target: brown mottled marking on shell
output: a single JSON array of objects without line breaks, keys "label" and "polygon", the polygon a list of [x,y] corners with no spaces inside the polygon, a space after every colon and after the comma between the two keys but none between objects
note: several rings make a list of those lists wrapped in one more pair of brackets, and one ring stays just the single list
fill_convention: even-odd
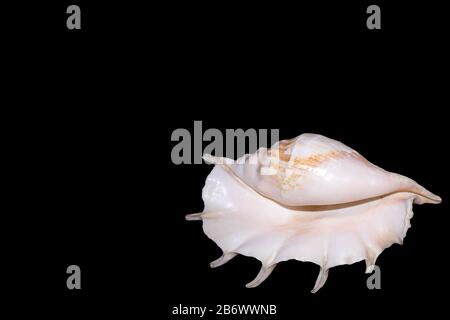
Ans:
[{"label": "brown mottled marking on shell", "polygon": [[316,167],[322,163],[328,160],[341,158],[345,157],[350,156],[361,158],[362,158],[359,154],[355,152],[339,151],[330,151],[330,152],[319,154],[312,155],[307,158],[298,158],[298,157],[293,160],[293,166],[296,167],[302,167],[306,166],[311,167]]},{"label": "brown mottled marking on shell", "polygon": [[288,162],[290,158],[290,154],[287,154],[286,152],[296,141],[296,139],[291,139],[287,140],[284,140],[280,141],[278,146],[279,148],[279,150],[278,155],[280,160],[283,161]]},{"label": "brown mottled marking on shell", "polygon": [[293,141],[287,141],[280,144],[280,150],[273,152],[273,157],[279,156],[280,164],[271,162],[271,167],[277,170],[277,174],[273,176],[276,184],[280,189],[286,190],[290,190],[298,187],[298,180],[304,172],[314,168],[323,163],[323,162],[348,156],[361,158],[361,160],[365,160],[358,152],[336,151],[332,151],[321,154],[315,154],[305,158],[296,157],[292,159],[290,155],[285,153],[286,150]]}]

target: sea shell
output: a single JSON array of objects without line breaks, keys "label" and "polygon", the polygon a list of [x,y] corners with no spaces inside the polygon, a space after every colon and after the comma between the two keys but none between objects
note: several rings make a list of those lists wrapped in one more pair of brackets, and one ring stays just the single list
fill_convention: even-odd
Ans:
[{"label": "sea shell", "polygon": [[312,293],[324,286],[330,267],[366,260],[366,274],[372,271],[378,256],[384,249],[395,243],[402,243],[413,215],[412,204],[439,203],[441,199],[407,177],[386,171],[371,163],[354,150],[339,142],[316,134],[303,134],[293,139],[280,141],[269,149],[261,148],[253,154],[246,155],[236,161],[208,156],[204,159],[216,164],[207,178],[202,197],[205,204],[203,212],[186,216],[186,220],[202,220],[204,233],[223,250],[223,256],[211,263],[211,267],[217,267],[227,262],[238,254],[257,258],[263,265],[257,277],[246,287],[256,287],[270,275],[277,263],[291,259],[312,262],[320,266],[320,272]]}]

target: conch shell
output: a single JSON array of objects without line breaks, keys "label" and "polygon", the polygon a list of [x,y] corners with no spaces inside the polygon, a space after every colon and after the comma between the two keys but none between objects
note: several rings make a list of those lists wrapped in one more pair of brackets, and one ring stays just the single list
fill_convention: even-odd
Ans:
[{"label": "conch shell", "polygon": [[312,262],[320,266],[320,272],[312,292],[319,290],[326,281],[329,269],[335,266],[366,260],[366,273],[371,272],[380,253],[394,243],[402,243],[410,224],[413,204],[439,203],[441,199],[407,177],[386,171],[371,163],[358,153],[340,142],[315,134],[303,134],[293,139],[280,141],[270,149],[260,148],[255,154],[248,154],[235,161],[205,155],[205,159],[216,164],[207,178],[202,197],[205,205],[203,212],[186,216],[186,220],[202,220],[204,233],[223,250],[223,256],[211,263],[211,268],[223,265],[238,254],[257,258],[263,265],[257,277],[246,287],[256,287],[270,275],[277,263],[291,259]]}]

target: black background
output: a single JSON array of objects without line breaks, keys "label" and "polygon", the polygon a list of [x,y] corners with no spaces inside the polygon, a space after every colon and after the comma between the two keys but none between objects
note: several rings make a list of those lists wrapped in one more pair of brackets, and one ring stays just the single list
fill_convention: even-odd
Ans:
[{"label": "black background", "polygon": [[[362,2],[351,4],[340,1],[282,5],[271,3],[169,3],[165,5],[148,5],[117,2],[58,1],[25,5],[15,9],[6,61],[13,70],[8,76],[8,89],[13,97],[7,105],[16,112],[5,121],[14,123],[5,140],[14,150],[10,152],[12,180],[7,195],[13,200],[8,251],[13,256],[4,263],[11,269],[12,297],[28,297],[36,304],[16,311],[42,310],[61,317],[118,315],[178,319],[170,314],[172,307],[180,304],[212,307],[218,304],[277,304],[277,319],[313,317],[361,317],[410,316],[425,310],[431,317],[445,308],[438,290],[447,286],[444,260],[447,248],[447,120],[443,110],[448,104],[448,67],[444,8],[428,2]],[[240,256],[219,269],[210,269],[208,263],[220,256],[220,250],[203,234],[200,223],[186,223],[184,215],[202,210],[201,190],[210,165],[175,165],[170,162],[171,132],[178,127],[193,130],[193,120],[203,120],[203,128],[278,128],[282,140],[310,131],[342,141],[379,166],[410,177],[443,198],[443,204],[418,206],[403,246],[395,245],[382,253],[377,262],[382,271],[382,290],[367,290],[363,263],[333,268],[325,286],[315,295],[310,293],[319,270],[314,264],[292,261],[280,264],[270,278],[255,290],[243,287],[260,271],[257,260]],[[82,9],[82,30],[66,30],[66,7],[77,3]],[[382,11],[382,30],[366,30],[367,5],[378,4]],[[66,268],[75,263],[82,269],[82,290],[66,289]]]}]

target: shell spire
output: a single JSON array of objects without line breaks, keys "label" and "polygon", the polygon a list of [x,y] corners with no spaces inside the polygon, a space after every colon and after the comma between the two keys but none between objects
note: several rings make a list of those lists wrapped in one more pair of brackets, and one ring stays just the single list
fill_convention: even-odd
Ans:
[{"label": "shell spire", "polygon": [[[371,163],[356,151],[338,141],[316,134],[303,134],[296,138],[278,142],[270,149],[261,148],[254,154],[245,156],[233,163],[220,159],[216,161],[224,164],[233,174],[257,191],[266,196],[285,205],[295,206],[310,205],[331,205],[359,201],[400,191],[406,191],[418,194],[422,199],[417,199],[423,203],[440,203],[440,198],[425,189],[409,178],[386,171]],[[320,194],[316,191],[320,189]]]}]

